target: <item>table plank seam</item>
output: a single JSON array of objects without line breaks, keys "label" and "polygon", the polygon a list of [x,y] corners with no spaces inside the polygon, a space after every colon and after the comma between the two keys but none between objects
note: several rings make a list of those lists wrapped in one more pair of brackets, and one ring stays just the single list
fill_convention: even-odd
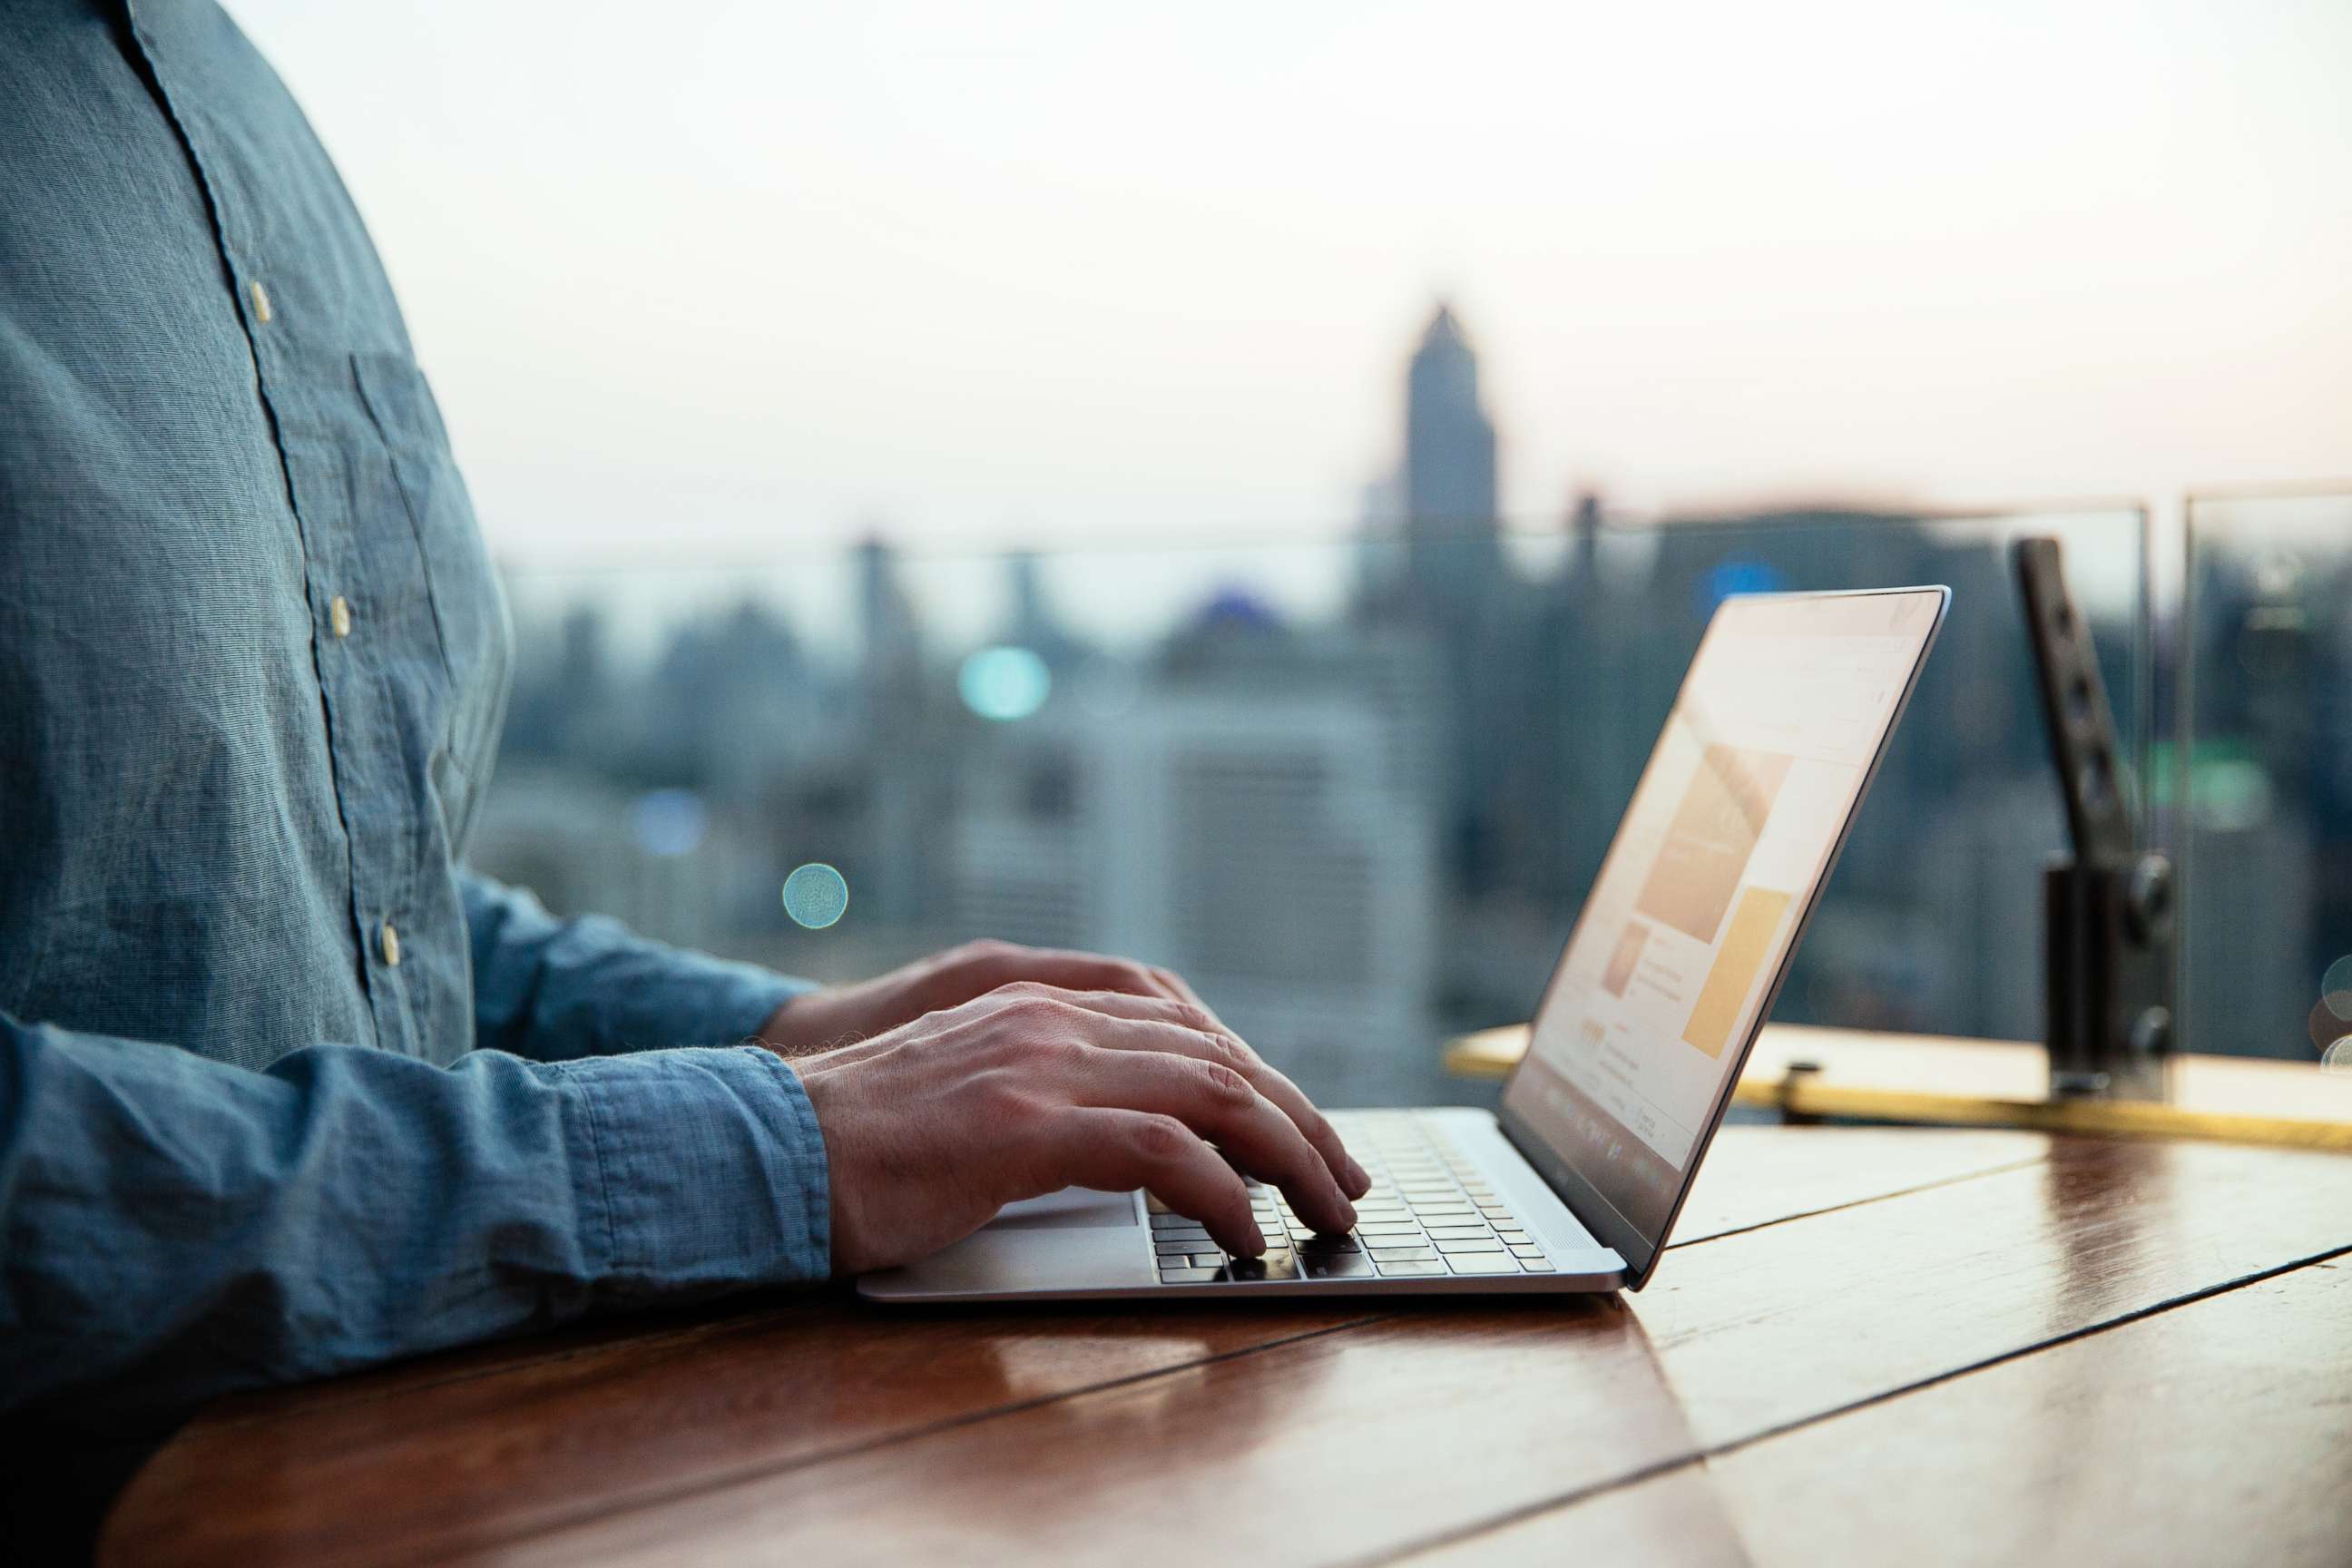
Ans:
[{"label": "table plank seam", "polygon": [[2306,1268],[2329,1266],[2352,1255],[2352,1244],[2286,1262],[2072,1330],[2030,1346],[1980,1359],[1967,1365],[1915,1381],[1801,1418],[1780,1423],[1742,1436],[1703,1447],[1685,1456],[1654,1462],[1612,1478],[1513,1509],[1480,1521],[1427,1536],[1380,1552],[1343,1561],[1344,1568],[1375,1568],[1483,1536],[1668,1474],[1697,1467],[1800,1430],[1965,1378],[1972,1374],[2094,1337]]},{"label": "table plank seam", "polygon": [[[468,1554],[483,1552],[557,1531],[576,1528],[822,1465],[845,1460],[1004,1416],[1014,1415],[1065,1401],[1135,1385],[1307,1342],[1389,1321],[1395,1313],[1371,1315],[1184,1362],[923,1423],[845,1446],[803,1454],[780,1463],[764,1463],[702,1475],[693,1482],[602,1506],[532,1521],[528,1527],[485,1534],[467,1542]],[[435,1564],[446,1560],[446,1547],[407,1562]]]},{"label": "table plank seam", "polygon": [[1670,1253],[1802,1220],[1840,1213],[1878,1203],[2003,1174],[2049,1163],[2047,1150],[2015,1161],[1965,1173],[1940,1177],[1911,1185],[1758,1221],[1668,1245]]}]

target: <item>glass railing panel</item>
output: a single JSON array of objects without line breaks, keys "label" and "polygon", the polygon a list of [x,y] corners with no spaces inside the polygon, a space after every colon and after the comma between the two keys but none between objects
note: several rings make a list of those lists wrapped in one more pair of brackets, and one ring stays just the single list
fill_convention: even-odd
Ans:
[{"label": "glass railing panel", "polygon": [[2184,795],[2188,870],[2184,984],[2189,1045],[2200,1051],[2308,1059],[2334,1048],[2339,1061],[2351,1057],[2352,974],[2352,492],[2192,499],[2189,506],[2187,726],[2179,754],[2158,776]]},{"label": "glass railing panel", "polygon": [[[1948,583],[1957,595],[1943,639],[1785,994],[1779,1017],[1968,1035],[2039,1034],[2039,868],[2063,837],[2004,545],[2029,531],[2064,538],[2126,737],[2145,737],[2146,529],[2136,510],[1965,519],[1816,513],[1668,525],[1590,517],[1570,529],[997,554],[867,549],[782,556],[759,567],[510,574],[520,647],[505,751],[470,858],[486,870],[534,885],[558,909],[608,910],[652,932],[828,980],[851,978],[974,935],[1132,952],[1183,969],[1214,1006],[1326,1100],[1378,1104],[1475,1093],[1439,1079],[1435,1045],[1448,1032],[1526,1017],[1536,1002],[1713,605],[1728,592]],[[839,921],[812,928],[782,893],[795,868],[838,871],[849,900]]]}]

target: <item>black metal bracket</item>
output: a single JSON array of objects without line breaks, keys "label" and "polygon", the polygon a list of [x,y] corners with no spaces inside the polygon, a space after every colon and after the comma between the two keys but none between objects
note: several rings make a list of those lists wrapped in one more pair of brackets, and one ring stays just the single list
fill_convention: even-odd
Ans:
[{"label": "black metal bracket", "polygon": [[2089,628],[2067,592],[2060,544],[2053,538],[2018,540],[2013,553],[2053,764],[2059,773],[2074,854],[2054,861],[2044,873],[2045,1008],[2052,1095],[2161,1100],[2175,1034],[2174,870],[2166,856],[2140,848],[2120,770],[2116,727],[2095,658]]}]

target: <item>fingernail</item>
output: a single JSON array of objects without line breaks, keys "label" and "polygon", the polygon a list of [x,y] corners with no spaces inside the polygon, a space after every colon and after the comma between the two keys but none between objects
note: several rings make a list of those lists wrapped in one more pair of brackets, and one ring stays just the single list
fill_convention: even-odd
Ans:
[{"label": "fingernail", "polygon": [[1265,1238],[1261,1231],[1254,1226],[1250,1231],[1251,1244],[1247,1256],[1254,1257],[1263,1256],[1266,1249]]},{"label": "fingernail", "polygon": [[1368,1173],[1351,1155],[1347,1158],[1350,1189],[1349,1195],[1352,1198],[1361,1197],[1370,1191],[1371,1181]]}]

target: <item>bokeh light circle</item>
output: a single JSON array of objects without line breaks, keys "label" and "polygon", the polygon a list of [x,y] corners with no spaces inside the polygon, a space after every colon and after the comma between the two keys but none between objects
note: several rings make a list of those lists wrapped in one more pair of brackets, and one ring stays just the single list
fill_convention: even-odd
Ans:
[{"label": "bokeh light circle", "polygon": [[2321,1065],[2323,1071],[2352,1075],[2352,1035],[2347,1035],[2336,1039],[2329,1045],[2322,1055]]},{"label": "bokeh light circle", "polygon": [[686,789],[662,788],[646,792],[632,803],[629,814],[632,837],[643,851],[660,858],[677,858],[691,854],[704,843],[709,819],[706,806],[697,795]]},{"label": "bokeh light circle", "polygon": [[841,921],[848,907],[849,890],[845,879],[834,867],[822,863],[806,863],[795,868],[785,880],[781,897],[787,914],[799,925],[814,931],[827,928]]},{"label": "bokeh light circle", "polygon": [[2336,960],[2325,973],[2321,984],[2322,1000],[2336,1016],[2352,1025],[2352,953]]},{"label": "bokeh light circle", "polygon": [[976,650],[963,660],[958,673],[958,692],[968,709],[980,717],[995,721],[1012,721],[1029,717],[1043,706],[1052,688],[1051,674],[1042,658],[1030,648],[1014,646],[995,646]]}]

